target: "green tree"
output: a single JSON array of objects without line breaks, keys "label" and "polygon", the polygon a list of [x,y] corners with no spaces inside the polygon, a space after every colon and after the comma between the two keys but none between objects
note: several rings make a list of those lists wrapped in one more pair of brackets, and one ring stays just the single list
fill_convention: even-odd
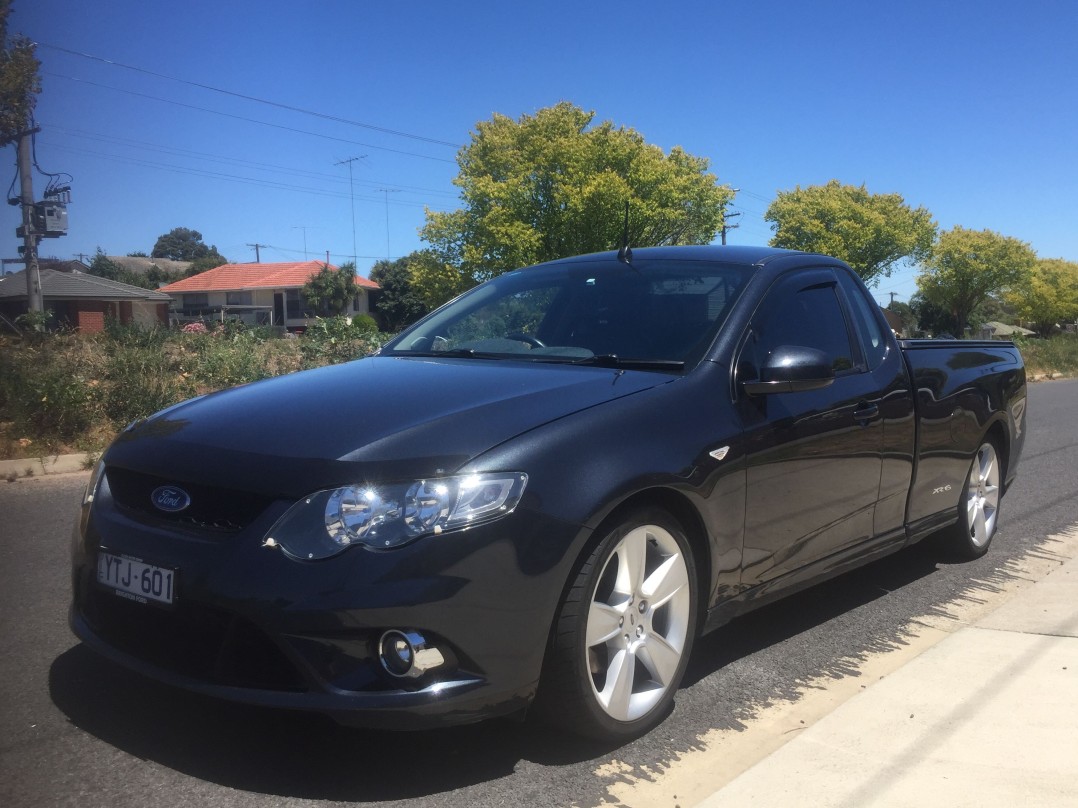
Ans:
[{"label": "green tree", "polygon": [[764,214],[775,232],[770,242],[771,246],[830,255],[846,262],[870,285],[875,285],[881,277],[889,277],[895,264],[904,259],[921,260],[929,253],[938,227],[925,207],[911,209],[900,194],[870,194],[864,186],[842,185],[837,179],[824,184],[779,193]]},{"label": "green tree", "polygon": [[151,257],[158,258],[165,258],[181,261],[195,261],[209,257],[219,258],[221,263],[228,262],[218,252],[215,246],[206,245],[202,240],[202,234],[196,230],[178,227],[163,235],[158,238],[151,253]]},{"label": "green tree", "polygon": [[157,289],[160,285],[180,280],[182,276],[178,273],[171,273],[152,265],[146,272],[133,271],[113,262],[99,247],[89,266],[89,274],[130,285],[148,289]]},{"label": "green tree", "polygon": [[918,331],[931,336],[938,336],[942,334],[949,334],[953,336],[957,330],[956,321],[952,314],[947,310],[928,301],[919,291],[910,298],[910,307],[917,320]]},{"label": "green tree", "polygon": [[108,258],[102,249],[98,247],[94,256],[89,266],[89,274],[104,278],[111,280],[120,280],[124,270],[118,265]]},{"label": "green tree", "polygon": [[184,277],[190,277],[222,265],[228,263],[228,259],[216,252],[214,247],[212,252],[201,257],[194,259],[184,273]]},{"label": "green tree", "polygon": [[1078,263],[1058,259],[1039,259],[1024,283],[1009,292],[1006,299],[1015,309],[1019,317],[1041,336],[1050,336],[1057,326],[1078,320]]},{"label": "green tree", "polygon": [[378,283],[381,288],[374,308],[381,319],[383,328],[386,332],[394,333],[415,322],[429,311],[429,307],[419,293],[413,277],[412,266],[419,257],[414,253],[394,261],[382,260],[375,263],[370,272],[370,279]]},{"label": "green tree", "polygon": [[730,187],[717,185],[707,160],[690,155],[677,146],[666,155],[659,147],[647,144],[638,132],[605,122],[592,126],[594,114],[564,102],[516,120],[497,114],[489,121],[479,122],[469,144],[458,153],[459,174],[453,181],[460,188],[464,207],[450,212],[428,212],[421,237],[430,244],[430,254],[414,268],[426,286],[428,271],[435,276],[433,285],[443,287],[447,268],[457,272],[463,289],[508,270],[547,260],[617,247],[622,239],[625,202],[630,203],[629,240],[633,246],[706,243],[712,241],[721,225],[724,204],[733,196]]},{"label": "green tree", "polygon": [[35,47],[32,41],[23,36],[8,37],[7,24],[13,0],[0,0],[0,147],[16,142],[21,134],[31,128],[36,99],[41,90],[39,71],[40,64],[35,55]]},{"label": "green tree", "polygon": [[1036,263],[1036,255],[1028,244],[989,230],[975,231],[958,226],[941,234],[930,255],[921,262],[922,272],[917,278],[918,290],[928,302],[945,310],[953,317],[958,336],[962,336],[976,307],[986,301],[990,295],[1004,293],[1023,284]]},{"label": "green tree", "polygon": [[347,262],[338,269],[332,268],[327,264],[302,287],[301,293],[310,306],[322,314],[338,315],[345,311],[356,294],[355,275],[355,265],[351,262]]}]

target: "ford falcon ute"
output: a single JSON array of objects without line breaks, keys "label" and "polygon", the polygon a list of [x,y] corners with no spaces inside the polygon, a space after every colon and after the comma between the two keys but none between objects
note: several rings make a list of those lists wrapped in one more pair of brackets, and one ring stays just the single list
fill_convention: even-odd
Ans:
[{"label": "ford falcon ute", "polygon": [[967,559],[986,553],[997,531],[1001,502],[1017,471],[1025,435],[1026,377],[1020,352],[1008,342],[898,341],[856,273],[835,258],[774,249],[711,246],[638,249],[570,258],[504,273],[431,313],[365,359],[254,383],[187,401],[132,424],[115,439],[90,480],[74,535],[72,629],[85,644],[120,664],[172,685],[225,699],[326,714],[347,725],[409,730],[527,712],[573,732],[618,741],[649,731],[670,711],[696,637],[749,610],[938,534]]}]

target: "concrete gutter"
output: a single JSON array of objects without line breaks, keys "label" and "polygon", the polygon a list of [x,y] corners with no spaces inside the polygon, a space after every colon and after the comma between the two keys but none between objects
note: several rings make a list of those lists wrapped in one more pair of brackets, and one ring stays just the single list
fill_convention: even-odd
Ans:
[{"label": "concrete gutter", "polygon": [[64,455],[49,455],[42,458],[26,458],[11,460],[0,460],[0,482],[7,481],[13,478],[19,478],[87,471],[92,465],[98,455],[82,453]]}]

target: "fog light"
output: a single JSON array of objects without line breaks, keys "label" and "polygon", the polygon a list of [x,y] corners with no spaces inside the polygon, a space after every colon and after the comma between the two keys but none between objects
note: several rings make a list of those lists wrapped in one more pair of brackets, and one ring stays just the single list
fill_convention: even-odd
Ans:
[{"label": "fog light", "polygon": [[384,633],[379,642],[379,659],[384,669],[393,676],[399,678],[418,678],[428,671],[444,664],[444,655],[435,647],[429,646],[425,638],[418,632],[407,630],[389,630]]}]

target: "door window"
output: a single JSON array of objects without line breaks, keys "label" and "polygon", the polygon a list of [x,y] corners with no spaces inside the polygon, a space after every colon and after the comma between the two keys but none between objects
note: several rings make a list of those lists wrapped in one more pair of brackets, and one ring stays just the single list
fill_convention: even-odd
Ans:
[{"label": "door window", "polygon": [[852,348],[846,321],[832,282],[791,291],[790,284],[772,292],[754,322],[752,346],[757,370],[776,349],[784,345],[816,348],[830,357],[836,376],[856,369],[856,355]]}]

